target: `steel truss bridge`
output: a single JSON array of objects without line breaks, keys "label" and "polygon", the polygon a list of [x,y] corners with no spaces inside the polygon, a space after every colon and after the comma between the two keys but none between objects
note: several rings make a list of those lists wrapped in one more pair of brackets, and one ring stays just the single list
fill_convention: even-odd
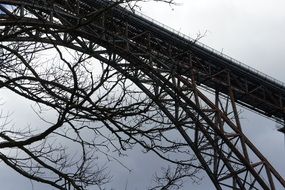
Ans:
[{"label": "steel truss bridge", "polygon": [[[101,61],[111,66],[135,83],[145,94],[149,96],[173,123],[195,154],[213,183],[216,189],[273,189],[285,187],[285,180],[272,166],[269,162],[242,132],[236,104],[241,105],[262,115],[273,119],[282,124],[284,123],[285,113],[285,86],[281,83],[210,49],[184,36],[175,33],[145,18],[120,7],[107,8],[109,11],[102,11],[111,3],[95,0],[0,0],[0,41],[34,41],[61,45],[88,54]],[[196,123],[190,134],[184,126],[186,119]],[[170,100],[175,104],[175,112],[169,111],[166,106]],[[115,56],[119,56],[126,60],[125,64],[116,62]],[[155,86],[156,90],[151,92],[148,88],[149,84]],[[182,111],[187,114],[187,118],[178,117]],[[207,92],[201,88],[211,92],[215,98],[209,98]],[[172,100],[166,99],[160,94],[167,94]],[[105,49],[99,51],[95,49],[98,45]],[[213,164],[209,165],[206,160],[213,159]],[[230,118],[229,110],[233,113],[234,119]],[[9,9],[7,5],[12,5],[14,9]]]}]

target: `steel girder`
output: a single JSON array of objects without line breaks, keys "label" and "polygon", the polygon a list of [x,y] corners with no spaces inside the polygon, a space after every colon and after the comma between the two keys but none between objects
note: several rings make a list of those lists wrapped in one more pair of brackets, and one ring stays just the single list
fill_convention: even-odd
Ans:
[{"label": "steel girder", "polygon": [[[126,12],[120,8],[110,9],[99,1],[80,0],[68,0],[64,1],[50,0],[35,1],[31,0],[0,0],[0,41],[33,41],[64,46],[90,55],[99,60],[108,64],[134,82],[147,96],[153,100],[175,126],[185,141],[195,154],[217,189],[277,189],[285,186],[285,181],[243,133],[239,121],[237,109],[235,104],[240,100],[244,102],[237,90],[237,85],[242,85],[229,69],[210,67],[195,51],[182,49],[176,46],[175,42],[160,39],[158,34],[147,28],[136,27],[135,23],[129,23]],[[210,99],[207,92],[198,88],[201,83],[210,87],[215,93],[214,99]],[[254,94],[260,88],[245,82],[249,94]],[[267,102],[265,98],[259,102]],[[13,5],[9,9],[8,5]],[[100,46],[100,51],[96,48]],[[117,61],[119,57],[122,61]],[[187,44],[191,46],[196,44]]]}]

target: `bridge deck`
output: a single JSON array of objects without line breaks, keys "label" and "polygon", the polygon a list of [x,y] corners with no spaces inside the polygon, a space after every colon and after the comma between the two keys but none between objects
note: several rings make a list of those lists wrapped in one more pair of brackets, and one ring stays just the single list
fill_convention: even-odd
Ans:
[{"label": "bridge deck", "polygon": [[[189,67],[194,70],[195,76],[199,85],[205,86],[212,91],[217,90],[227,95],[229,87],[233,89],[235,94],[236,100],[239,104],[270,118],[274,119],[279,123],[284,124],[285,110],[285,87],[284,83],[277,80],[229,57],[205,45],[190,38],[140,14],[136,14],[124,9],[118,8],[112,12],[118,20],[118,22],[126,22],[128,25],[128,35],[133,38],[132,40],[143,46],[151,45],[152,51],[168,58],[164,60],[170,64],[179,64],[180,70],[180,74],[185,75],[190,77]],[[138,37],[143,33],[149,33],[148,40]],[[187,58],[189,51],[196,57],[192,61]],[[90,3],[89,0],[84,0]],[[171,49],[171,54],[168,50]],[[190,67],[190,62],[192,63]]]}]

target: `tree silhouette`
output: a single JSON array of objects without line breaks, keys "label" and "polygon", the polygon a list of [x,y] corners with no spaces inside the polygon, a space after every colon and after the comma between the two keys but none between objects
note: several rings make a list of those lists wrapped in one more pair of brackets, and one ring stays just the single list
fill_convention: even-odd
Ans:
[{"label": "tree silhouette", "polygon": [[[112,168],[108,168],[108,160],[115,160],[125,168],[126,166],[119,160],[131,150],[138,147],[142,147],[145,153],[152,152],[164,161],[169,162],[169,167],[162,170],[162,174],[154,174],[154,186],[149,185],[151,189],[178,189],[182,186],[184,178],[191,178],[197,180],[196,174],[200,167],[189,148],[188,144],[178,138],[176,127],[149,97],[127,77],[112,67],[109,63],[125,64],[126,60],[105,50],[98,45],[93,48],[106,53],[105,61],[98,60],[89,54],[56,44],[29,40],[10,40],[6,41],[2,39],[0,46],[0,88],[32,102],[33,111],[41,121],[27,127],[24,123],[14,128],[10,121],[10,116],[2,113],[1,117],[0,144],[0,159],[8,166],[23,176],[32,180],[49,185],[62,190],[72,189],[81,190],[96,186],[100,189],[104,189],[104,185],[110,182],[113,175]],[[138,7],[139,0],[122,0],[109,4],[104,9],[91,13],[87,13],[80,18],[77,28],[88,25],[108,11],[119,5],[134,11]],[[16,30],[12,27],[1,27],[1,35],[11,38],[18,32],[11,34],[9,33]],[[5,5],[1,5],[5,17],[5,9],[22,15],[21,9]],[[51,4],[67,3],[71,5],[78,1],[52,1],[47,0],[40,2]],[[163,97],[163,92],[159,92],[155,87],[150,85],[150,90]],[[174,112],[175,102],[169,102],[168,108]],[[173,0],[153,0],[173,4]],[[38,33],[49,29],[37,28]],[[43,14],[38,18],[47,16]],[[28,29],[23,26],[22,30]]]}]

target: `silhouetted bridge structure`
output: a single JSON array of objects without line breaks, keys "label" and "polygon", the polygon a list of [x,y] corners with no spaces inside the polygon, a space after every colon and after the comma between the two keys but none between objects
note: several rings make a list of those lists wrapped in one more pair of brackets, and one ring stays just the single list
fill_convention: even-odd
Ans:
[{"label": "silhouetted bridge structure", "polygon": [[[194,152],[217,189],[277,189],[285,186],[285,181],[251,142],[247,138],[242,132],[237,110],[236,103],[267,117],[271,118],[283,125],[285,116],[285,88],[284,84],[204,45],[179,33],[172,31],[141,15],[135,14],[118,6],[110,8],[112,3],[106,1],[92,0],[41,0],[37,1],[29,0],[0,0],[0,9],[2,13],[0,17],[0,41],[35,41],[65,46],[90,55],[110,65],[127,77],[132,81],[153,100],[175,125],[182,136]],[[181,118],[167,108],[170,97],[176,110],[184,113],[185,117]],[[196,123],[192,133],[185,130],[183,125],[187,121]],[[116,55],[127,61],[123,64],[117,63],[115,59],[110,61],[110,55]],[[214,93],[214,98],[210,98],[204,90]],[[95,50],[96,45],[102,46],[103,50]],[[226,106],[220,103],[227,99]],[[12,10],[6,5],[14,5]],[[153,86],[155,90],[149,90],[149,86]],[[213,160],[212,164],[208,165],[208,160]],[[229,116],[233,113],[234,120]],[[168,96],[167,100],[162,97]],[[226,109],[230,106],[230,110]]]}]

